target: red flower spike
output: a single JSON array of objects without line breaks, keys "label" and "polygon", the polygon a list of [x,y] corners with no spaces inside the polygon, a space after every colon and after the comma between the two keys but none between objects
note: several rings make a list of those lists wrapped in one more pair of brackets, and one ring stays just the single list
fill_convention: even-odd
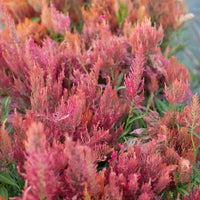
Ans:
[{"label": "red flower spike", "polygon": [[143,69],[144,61],[143,48],[144,47],[140,46],[137,52],[136,57],[133,62],[132,67],[131,65],[129,76],[125,78],[126,96],[130,104],[133,102],[133,106],[137,106],[143,101],[144,95],[144,90],[143,92],[144,86],[144,80],[141,80],[142,78],[144,67]]},{"label": "red flower spike", "polygon": [[50,147],[48,143],[44,132],[43,126],[40,122],[39,124],[33,123],[28,130],[26,134],[27,136],[27,140],[25,141],[26,159],[24,167],[26,172],[24,176],[25,176],[25,178],[28,182],[31,187],[30,191],[34,195],[36,199],[46,198],[50,200],[52,200],[58,198],[58,190],[59,186],[58,175],[55,170],[54,172],[53,160],[57,157],[56,152],[51,151]]}]

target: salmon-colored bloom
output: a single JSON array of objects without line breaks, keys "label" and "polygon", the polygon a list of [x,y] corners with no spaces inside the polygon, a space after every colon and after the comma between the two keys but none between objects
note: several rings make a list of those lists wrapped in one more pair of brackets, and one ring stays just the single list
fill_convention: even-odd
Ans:
[{"label": "salmon-colored bloom", "polygon": [[166,95],[166,99],[168,100],[171,105],[175,105],[175,103],[186,103],[190,100],[191,96],[191,92],[189,83],[185,82],[181,80],[180,81],[176,79],[172,84],[171,88],[165,85],[165,90],[164,90]]}]

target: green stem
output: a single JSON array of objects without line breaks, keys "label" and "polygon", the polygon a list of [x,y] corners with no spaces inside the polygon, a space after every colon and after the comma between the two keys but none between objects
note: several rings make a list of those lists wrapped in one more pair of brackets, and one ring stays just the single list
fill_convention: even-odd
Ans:
[{"label": "green stem", "polygon": [[126,122],[125,129],[126,131],[127,129],[127,128],[131,115],[131,114],[133,110],[133,108],[134,100],[132,100],[130,109],[128,117]]},{"label": "green stem", "polygon": [[176,104],[175,102],[172,109],[173,111],[173,128],[174,130],[175,122],[175,114],[176,108]]},{"label": "green stem", "polygon": [[[193,148],[193,150],[195,154],[196,155],[196,150],[194,142],[193,134],[191,130],[191,137]],[[196,157],[196,156],[195,156],[195,157]]]},{"label": "green stem", "polygon": [[194,125],[195,119],[195,115],[193,115],[193,119],[191,129],[191,137],[193,148],[193,150],[195,154],[195,159],[196,157],[196,150],[194,142],[193,133]]},{"label": "green stem", "polygon": [[153,101],[154,97],[154,93],[152,93],[148,101],[146,112],[147,113]]}]

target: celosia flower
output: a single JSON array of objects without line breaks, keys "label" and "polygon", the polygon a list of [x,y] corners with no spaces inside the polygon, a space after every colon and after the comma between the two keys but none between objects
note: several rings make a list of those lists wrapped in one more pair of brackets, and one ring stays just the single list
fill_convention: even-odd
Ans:
[{"label": "celosia flower", "polygon": [[111,158],[109,161],[109,163],[114,161],[117,157],[117,153],[119,152],[116,151],[112,153]]},{"label": "celosia flower", "polygon": [[180,81],[181,80],[185,82],[188,82],[190,79],[190,74],[188,70],[184,65],[177,62],[177,58],[174,56],[173,55],[170,59],[170,63],[165,67],[166,76],[166,80],[167,84],[172,84],[176,79]]},{"label": "celosia flower", "polygon": [[32,22],[30,19],[26,18],[25,17],[25,21],[23,23],[19,23],[16,27],[16,29],[19,35],[22,39],[22,40],[26,41],[27,39],[32,38],[37,44],[42,45],[42,43],[44,39],[47,35],[48,32],[47,31],[45,27],[37,22]]},{"label": "celosia flower", "polygon": [[3,1],[0,1],[4,3],[6,8],[7,8],[8,12],[12,17],[14,19],[15,23],[23,22],[26,17],[29,18],[31,18],[35,16],[36,15],[37,15],[35,11],[33,9],[27,2],[26,0],[14,0],[16,1],[10,0],[1,0]]},{"label": "celosia flower", "polygon": [[192,97],[192,101],[190,107],[189,105],[185,107],[184,112],[185,110],[186,116],[185,114],[184,118],[189,128],[194,129],[200,125],[200,108],[199,99],[197,93]]},{"label": "celosia flower", "polygon": [[138,199],[139,200],[151,200],[151,198],[147,192],[146,192],[142,194],[141,194]]},{"label": "celosia flower", "polygon": [[105,188],[104,194],[103,195],[103,199],[121,200],[123,199],[123,193],[124,192],[120,191],[120,188],[118,182],[118,178],[117,174],[113,171],[111,171],[109,175],[109,183]]},{"label": "celosia flower", "polygon": [[186,83],[181,80],[180,81],[176,79],[172,84],[171,88],[165,85],[165,89],[164,91],[166,95],[166,99],[168,100],[171,105],[175,105],[175,103],[186,103],[190,100],[191,96],[191,92],[189,83],[186,82]]},{"label": "celosia flower", "polygon": [[[117,195],[119,195],[119,191],[123,192],[123,199],[136,199],[144,197],[149,197],[149,199],[153,199],[157,193],[159,193],[168,188],[171,181],[171,177],[170,174],[175,170],[176,166],[172,165],[167,166],[162,160],[162,156],[157,152],[158,141],[154,140],[147,144],[142,148],[141,144],[134,145],[134,147],[130,146],[127,151],[123,151],[123,146],[117,160],[116,153],[113,153],[109,165],[110,169],[106,172],[109,173],[109,177],[108,184],[105,188],[112,188],[114,192],[115,190]],[[105,190],[106,195],[112,199],[113,195],[110,190],[110,196]],[[146,195],[140,195],[146,193]],[[113,180],[110,179],[113,178]]]},{"label": "celosia flower", "polygon": [[160,52],[160,48],[159,47],[162,41],[164,35],[162,27],[160,26],[158,30],[157,29],[156,27],[152,27],[150,19],[146,19],[140,24],[138,23],[133,29],[130,36],[129,40],[132,45],[132,52],[134,55],[136,54],[138,50],[137,50],[140,45],[143,47],[143,51],[145,56],[147,55],[156,54]]},{"label": "celosia flower", "polygon": [[119,99],[116,89],[112,89],[112,87],[110,83],[110,78],[109,78],[105,89],[104,92],[101,97],[98,106],[98,108],[95,113],[93,118],[94,122],[94,124],[99,124],[99,127],[106,129],[110,129],[114,128],[114,125],[120,117],[127,113],[126,105]]},{"label": "celosia flower", "polygon": [[43,1],[42,4],[42,12],[41,17],[42,25],[43,25],[49,30],[51,30],[53,27],[53,31],[57,34],[59,33],[64,35],[65,31],[70,31],[70,27],[71,21],[68,15],[64,15],[64,14],[59,12],[54,6],[55,5],[51,5],[50,9],[46,1]]},{"label": "celosia flower", "polygon": [[[47,199],[52,200],[57,198],[58,197],[58,193],[59,183],[57,178],[58,174],[56,174],[56,169],[54,169],[54,159],[57,157],[56,152],[52,151],[54,149],[50,149],[50,147],[47,141],[44,131],[43,126],[41,123],[37,124],[36,123],[32,123],[32,124],[26,134],[27,134],[27,140],[25,143],[26,155],[26,159],[24,167],[26,171],[25,176],[25,178],[28,182],[31,187],[31,192],[35,197],[35,199]],[[58,168],[60,167],[62,166],[58,166]]]},{"label": "celosia flower", "polygon": [[144,93],[143,88],[144,90],[144,80],[140,80],[142,79],[143,71],[144,59],[143,50],[142,46],[140,46],[137,52],[135,60],[133,62],[132,67],[131,65],[129,76],[125,78],[126,96],[130,104],[133,104],[133,106],[137,106],[138,105],[143,101]]},{"label": "celosia flower", "polygon": [[68,15],[66,16],[64,16],[64,14],[59,13],[53,5],[51,5],[51,17],[53,28],[55,32],[55,33],[59,33],[63,34],[66,32],[64,31],[69,31],[70,29],[70,23],[71,23],[70,19]]},{"label": "celosia flower", "polygon": [[157,15],[156,20],[158,23],[163,25],[165,31],[167,32],[169,29],[170,26],[170,30],[174,30],[178,27],[176,26],[180,26],[180,22],[179,21],[185,11],[185,3],[184,1],[164,0],[158,0],[160,1],[155,0],[152,0],[148,1],[150,5],[148,6],[151,8],[151,12],[153,15],[152,17]]},{"label": "celosia flower", "polygon": [[64,146],[65,146],[63,154],[65,160],[66,158],[67,162],[67,167],[64,171],[61,176],[61,181],[62,186],[60,189],[61,193],[63,193],[63,197],[67,197],[69,199],[73,199],[74,195],[78,199],[82,196],[85,189],[85,184],[87,184],[87,191],[88,191],[90,195],[97,195],[100,188],[98,187],[97,176],[97,172],[96,167],[94,163],[94,158],[90,148],[86,145],[82,145],[76,142],[73,142],[70,137],[66,137],[65,143]]},{"label": "celosia flower", "polygon": [[190,164],[190,161],[186,159],[181,158],[179,162],[179,166],[178,170],[179,174],[179,181],[182,183],[189,182],[190,180],[190,178],[193,172],[193,168]]}]

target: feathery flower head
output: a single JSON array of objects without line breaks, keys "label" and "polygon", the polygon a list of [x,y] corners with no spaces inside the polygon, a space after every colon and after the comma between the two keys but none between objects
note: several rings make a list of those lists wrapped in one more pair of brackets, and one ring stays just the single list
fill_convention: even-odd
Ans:
[{"label": "feathery flower head", "polygon": [[129,103],[132,103],[133,101],[134,106],[136,106],[140,104],[143,100],[144,96],[144,90],[143,92],[144,86],[144,80],[141,80],[142,78],[144,68],[143,67],[144,63],[144,59],[143,48],[144,47],[140,46],[137,52],[136,57],[133,62],[132,67],[131,65],[129,76],[125,78],[126,96]]},{"label": "feathery flower head", "polygon": [[175,103],[186,103],[190,100],[191,96],[191,92],[189,83],[185,82],[181,80],[177,80],[177,78],[172,84],[171,88],[166,86],[166,83],[165,86],[165,90],[164,90],[166,95],[166,99],[168,100],[171,105],[175,105]]}]

